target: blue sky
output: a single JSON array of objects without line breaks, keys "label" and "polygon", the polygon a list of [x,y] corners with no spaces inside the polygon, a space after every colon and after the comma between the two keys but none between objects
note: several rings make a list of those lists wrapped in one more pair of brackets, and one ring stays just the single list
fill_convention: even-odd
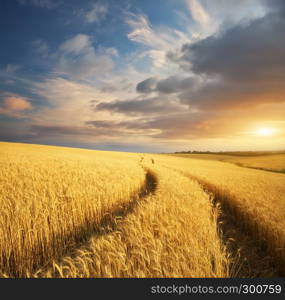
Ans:
[{"label": "blue sky", "polygon": [[[268,0],[213,0],[110,0],[106,1],[46,0],[1,0],[0,5],[0,31],[1,35],[0,70],[0,140],[8,141],[62,145],[108,150],[154,152],[160,151],[199,150],[229,150],[282,149],[284,140],[284,118],[280,112],[284,111],[282,65],[285,45],[278,36],[282,37],[284,21],[284,6],[282,1],[276,0],[274,5]],[[269,128],[273,134],[269,138],[255,134],[261,128]]]}]

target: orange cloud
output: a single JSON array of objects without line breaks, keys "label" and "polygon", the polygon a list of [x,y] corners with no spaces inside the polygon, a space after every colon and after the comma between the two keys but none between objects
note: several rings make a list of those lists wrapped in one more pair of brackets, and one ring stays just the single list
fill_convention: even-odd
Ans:
[{"label": "orange cloud", "polygon": [[18,97],[15,97],[11,96],[13,97],[8,97],[4,99],[4,104],[7,108],[11,110],[20,111],[32,109],[32,107],[31,103],[26,100],[26,99]]},{"label": "orange cloud", "polygon": [[16,95],[5,96],[4,98],[1,105],[0,106],[0,114],[2,114],[14,117],[23,117],[22,113],[33,108],[32,104],[26,99],[20,96]]}]

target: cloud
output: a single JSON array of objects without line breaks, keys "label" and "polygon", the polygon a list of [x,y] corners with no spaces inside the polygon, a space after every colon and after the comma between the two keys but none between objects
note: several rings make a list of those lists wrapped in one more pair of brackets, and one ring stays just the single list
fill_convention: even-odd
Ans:
[{"label": "cloud", "polygon": [[117,49],[112,47],[106,47],[108,48],[103,47],[99,47],[100,50],[104,52],[106,53],[104,54],[110,55],[112,57],[119,57],[119,53]]},{"label": "cloud", "polygon": [[114,132],[110,133],[107,129],[99,129],[99,130],[91,128],[84,126],[67,126],[39,125],[32,125],[30,128],[30,135],[31,133],[34,137],[39,136],[39,137],[56,136],[111,136],[116,134]]},{"label": "cloud", "polygon": [[159,81],[156,86],[155,90],[161,93],[167,94],[171,94],[176,93],[187,90],[194,90],[199,83],[197,78],[193,77],[194,76],[184,78],[177,76],[171,76],[167,78]]},{"label": "cloud", "polygon": [[137,136],[140,135],[140,137],[153,137],[161,132],[155,129],[151,128],[150,122],[151,121],[144,118],[140,118],[131,120],[123,121],[103,120],[99,120],[87,121],[85,124],[89,126],[93,127],[97,130],[100,130],[110,132],[115,135],[119,135],[124,136],[133,135]]},{"label": "cloud", "polygon": [[107,93],[112,93],[121,91],[132,92],[133,90],[133,83],[128,80],[123,79],[118,82],[107,83],[103,83],[103,85],[104,86],[100,87],[100,91]]},{"label": "cloud", "polygon": [[72,121],[74,125],[78,125],[85,121],[95,113],[90,110],[90,102],[93,100],[98,98],[106,101],[110,101],[114,99],[114,97],[102,92],[97,88],[91,85],[84,83],[79,83],[75,81],[66,79],[59,77],[46,78],[44,81],[34,83],[31,92],[38,98],[43,100],[45,104],[41,109],[33,114],[33,121],[38,123],[45,124],[63,125],[67,126]]},{"label": "cloud", "polygon": [[[252,20],[247,19],[230,28],[225,28],[217,34],[200,40],[186,43],[176,52],[169,52],[168,59],[181,67],[181,73],[161,79],[157,76],[153,76],[141,81],[137,84],[136,91],[141,94],[152,94],[152,97],[145,98],[141,96],[129,100],[98,104],[95,109],[121,113],[129,117],[139,116],[142,120],[127,120],[113,124],[98,123],[93,126],[107,126],[111,131],[113,126],[123,128],[130,127],[137,130],[146,130],[146,136],[151,132],[151,136],[163,139],[188,139],[225,138],[231,136],[239,137],[251,126],[257,126],[265,120],[272,122],[276,118],[280,121],[281,116],[274,107],[283,104],[285,100],[283,96],[285,92],[284,82],[285,67],[283,61],[285,50],[285,43],[282,37],[285,29],[285,19],[281,9],[275,7],[266,15]],[[142,18],[140,24],[144,30],[138,30],[130,37],[145,45],[151,44],[153,30],[147,20]],[[186,104],[190,109],[184,109]]]},{"label": "cloud", "polygon": [[186,3],[191,14],[194,20],[203,26],[208,26],[211,20],[211,19],[209,15],[198,0],[186,0]]},{"label": "cloud", "polygon": [[217,28],[215,29],[226,27],[231,27],[235,24],[239,24],[245,20],[252,20],[263,16],[269,11],[265,4],[265,0],[220,0],[216,1],[208,0],[199,0],[200,4],[206,12],[208,12],[210,19],[209,26],[213,26]]},{"label": "cloud", "polygon": [[97,104],[95,109],[99,111],[106,110],[106,111],[120,113],[128,115],[146,114],[159,114],[170,113],[174,111],[176,112],[186,109],[175,99],[171,99],[166,97],[154,97],[143,99],[138,98],[122,101],[117,101],[102,103]]},{"label": "cloud", "polygon": [[209,115],[194,114],[187,112],[181,112],[174,115],[168,115],[146,118],[146,117],[123,121],[90,121],[86,122],[87,125],[91,125],[98,129],[105,129],[110,131],[117,130],[124,132],[129,129],[142,135],[157,138],[176,139],[199,138],[210,135],[209,133],[214,136],[212,131],[211,128],[214,122],[209,121]]},{"label": "cloud", "polygon": [[151,59],[153,66],[157,68],[163,66],[167,63],[166,57],[166,53],[172,49],[180,46],[184,43],[189,42],[189,38],[188,35],[181,31],[165,26],[156,27],[151,24],[147,16],[143,14],[138,14],[128,13],[125,21],[129,26],[131,30],[127,35],[128,39],[143,46],[143,48],[139,55],[141,58],[146,57]]},{"label": "cloud", "polygon": [[10,73],[14,73],[16,72],[22,68],[20,65],[8,64],[6,66],[6,70],[5,70],[6,72],[12,74]]},{"label": "cloud", "polygon": [[175,75],[159,80],[152,77],[138,83],[136,89],[137,92],[142,93],[148,94],[149,93],[158,92],[164,94],[171,94],[180,93],[184,91],[193,91],[198,88],[199,82],[199,78],[197,78],[193,76],[189,77],[190,76],[186,77],[176,76]]},{"label": "cloud", "polygon": [[96,128],[100,128],[113,129],[116,127],[122,126],[120,124],[120,122],[116,122],[109,120],[94,120],[92,121],[86,121],[85,124],[87,125],[91,125]]},{"label": "cloud", "polygon": [[187,35],[181,31],[167,27],[168,26],[160,27],[156,27],[152,26],[147,16],[140,14],[135,14],[129,13],[126,19],[125,18],[126,23],[130,26],[131,30],[127,36],[130,40],[144,45],[149,47],[153,49],[161,50],[165,50],[169,48],[172,48],[174,44],[177,45],[183,41],[185,42],[190,40]]},{"label": "cloud", "polygon": [[[6,115],[29,116],[20,122],[31,127],[25,129],[26,137],[38,141],[87,141],[88,143],[117,140],[123,143],[130,139],[135,142],[141,141],[149,144],[162,143],[176,145],[190,143],[195,140],[226,138],[233,137],[231,141],[250,128],[263,122],[280,124],[284,118],[284,64],[282,59],[284,55],[284,17],[281,13],[284,1],[275,0],[269,9],[265,7],[266,0],[244,0],[240,1],[228,0],[213,1],[207,0],[182,0],[188,5],[192,18],[187,11],[186,6],[182,13],[186,18],[175,28],[163,25],[153,25],[145,14],[125,13],[124,20],[130,28],[126,37],[135,44],[135,51],[127,53],[119,59],[119,52],[114,48],[105,48],[98,45],[94,37],[83,33],[72,35],[61,43],[52,53],[47,43],[40,39],[33,42],[34,51],[51,60],[47,63],[56,64],[44,81],[30,83],[33,88],[28,92],[39,105],[33,107],[29,99],[13,95],[27,101],[32,107],[18,101],[14,106],[3,98],[0,102],[0,112]],[[92,1],[87,12],[86,7],[78,12],[81,23],[96,25],[106,18],[108,10],[103,1]],[[26,4],[43,5],[44,2],[23,0]],[[18,71],[14,64],[5,69],[11,73]],[[9,120],[17,126],[18,120],[3,118]],[[15,74],[4,75],[10,78],[16,78]]]},{"label": "cloud", "polygon": [[105,3],[98,3],[100,2],[93,4],[92,8],[87,11],[83,14],[85,18],[88,23],[100,23],[106,17],[108,10],[108,5]]},{"label": "cloud", "polygon": [[31,125],[27,133],[34,138],[39,138],[44,139],[52,137],[58,138],[63,137],[69,137],[82,138],[83,141],[87,136],[87,138],[94,137],[105,141],[115,139],[113,138],[129,137],[130,135],[134,135],[138,132],[137,128],[132,128],[131,122],[128,127],[128,122],[123,122],[107,121],[88,121],[84,123],[85,124],[80,126],[64,125],[60,125],[56,126],[52,125]]},{"label": "cloud", "polygon": [[200,139],[235,138],[246,137],[250,129],[254,130],[263,126],[276,126],[280,129],[279,136],[284,136],[284,118],[283,113],[285,106],[278,104],[276,107],[272,106],[248,109],[237,112],[233,111],[223,112],[225,111],[207,112],[203,111],[193,112],[185,110],[177,111],[171,113],[154,115],[148,114],[144,114],[135,119],[119,120],[115,121],[111,120],[100,120],[88,121],[85,123],[98,129],[105,129],[111,132],[114,130],[119,133],[131,130],[134,134],[136,131],[139,136],[150,137],[158,139],[175,140],[202,140]]},{"label": "cloud", "polygon": [[67,40],[60,45],[58,54],[59,60],[56,70],[60,73],[68,75],[76,79],[87,79],[96,75],[101,75],[111,71],[113,69],[114,63],[112,57],[118,55],[116,49],[112,48],[104,48],[102,47],[96,50],[92,45],[92,41],[89,35],[82,34],[78,34],[71,38]]},{"label": "cloud", "polygon": [[221,33],[191,44],[184,44],[177,56],[172,54],[167,57],[180,64],[183,69],[195,74],[204,78],[204,85],[195,91],[183,92],[180,96],[182,102],[198,108],[207,109],[221,109],[244,108],[244,106],[254,106],[265,103],[284,102],[284,96],[285,88],[284,84],[285,74],[284,56],[285,50],[285,43],[283,38],[285,27],[285,21],[284,14],[278,12],[270,13],[263,17],[245,24],[240,24]]},{"label": "cloud", "polygon": [[31,109],[32,107],[31,103],[26,100],[26,99],[18,97],[19,96],[10,96],[5,98],[4,97],[3,105],[8,109],[14,111],[23,111]]},{"label": "cloud", "polygon": [[152,47],[157,48],[164,48],[165,44],[165,40],[164,42],[161,38],[158,38],[148,19],[145,15],[140,15],[130,14],[126,19],[126,23],[131,27],[132,31],[127,35],[130,40]]},{"label": "cloud", "polygon": [[49,48],[48,44],[44,40],[38,39],[39,40],[34,40],[32,43],[33,50],[38,53],[43,57],[45,58],[48,57],[49,53]]},{"label": "cloud", "polygon": [[68,40],[67,40],[60,45],[59,50],[65,53],[66,54],[74,54],[78,55],[82,53],[82,52],[89,51],[90,48],[92,47],[90,38],[88,35],[82,34],[78,34],[72,38]]},{"label": "cloud", "polygon": [[154,91],[155,87],[155,86],[157,82],[156,78],[152,77],[151,77],[137,84],[136,89],[137,92],[140,93],[150,93]]},{"label": "cloud", "polygon": [[11,117],[20,118],[24,117],[24,112],[34,109],[32,105],[26,98],[19,95],[7,93],[5,93],[0,97],[2,98],[0,104],[0,114],[6,115]]},{"label": "cloud", "polygon": [[59,105],[70,104],[74,102],[78,102],[79,100],[88,102],[89,101],[98,95],[98,90],[92,86],[74,81],[65,79],[60,77],[51,77],[39,82],[35,82],[31,90],[33,93],[38,95],[48,100],[51,104],[55,105]]}]

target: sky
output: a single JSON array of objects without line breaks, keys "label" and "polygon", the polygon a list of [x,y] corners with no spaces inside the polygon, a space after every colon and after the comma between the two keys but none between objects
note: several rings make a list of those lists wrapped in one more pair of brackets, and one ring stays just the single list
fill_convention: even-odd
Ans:
[{"label": "sky", "polygon": [[165,152],[195,150],[202,151],[285,150],[285,38],[285,1],[280,0],[94,0],[0,0],[0,141],[46,144],[106,150],[140,152]]}]

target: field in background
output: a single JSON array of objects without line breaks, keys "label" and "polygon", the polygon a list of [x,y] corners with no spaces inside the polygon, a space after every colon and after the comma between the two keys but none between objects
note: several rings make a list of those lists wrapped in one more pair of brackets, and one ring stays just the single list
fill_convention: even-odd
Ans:
[{"label": "field in background", "polygon": [[256,154],[246,153],[242,155],[240,154],[180,154],[173,154],[174,156],[188,158],[208,160],[214,160],[226,162],[233,163],[237,165],[246,167],[266,170],[279,172],[281,173],[285,173],[285,153],[275,154]]},{"label": "field in background", "polygon": [[225,162],[161,155],[109,152],[46,146],[8,143],[0,143],[0,277],[262,277],[283,276],[285,272],[285,176],[281,174],[239,167]]}]

